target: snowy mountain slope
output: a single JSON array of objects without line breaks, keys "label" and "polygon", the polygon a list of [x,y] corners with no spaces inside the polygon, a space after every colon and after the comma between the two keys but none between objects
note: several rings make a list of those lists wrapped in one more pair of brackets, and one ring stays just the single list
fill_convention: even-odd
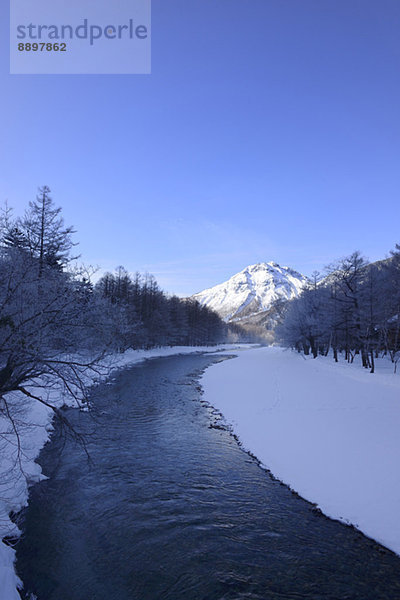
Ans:
[{"label": "snowy mountain slope", "polygon": [[200,303],[215,311],[226,321],[238,321],[269,310],[277,300],[289,300],[299,295],[300,291],[307,282],[307,278],[301,274],[288,267],[282,267],[274,262],[264,262],[248,266],[225,282],[193,295]]}]

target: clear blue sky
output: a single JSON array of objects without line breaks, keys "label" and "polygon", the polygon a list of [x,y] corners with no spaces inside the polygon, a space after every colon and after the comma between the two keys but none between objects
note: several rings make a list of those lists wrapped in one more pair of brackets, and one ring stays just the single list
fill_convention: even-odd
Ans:
[{"label": "clear blue sky", "polygon": [[19,214],[36,193],[37,185],[49,184],[56,203],[62,206],[66,222],[75,226],[83,260],[108,270],[122,263],[127,269],[153,272],[165,290],[187,295],[220,282],[251,263],[273,260],[307,274],[358,248],[372,260],[384,257],[400,238],[400,0],[152,0],[152,75],[48,76],[8,75],[8,3],[1,2],[0,110],[0,200],[7,200]]}]

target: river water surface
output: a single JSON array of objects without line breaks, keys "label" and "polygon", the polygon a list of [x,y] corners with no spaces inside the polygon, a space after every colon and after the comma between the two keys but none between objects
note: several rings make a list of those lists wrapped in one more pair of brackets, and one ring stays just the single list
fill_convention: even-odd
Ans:
[{"label": "river water surface", "polygon": [[119,373],[112,384],[99,387],[94,394],[94,415],[70,410],[67,415],[75,427],[86,433],[92,465],[75,443],[56,434],[41,454],[39,462],[50,479],[32,487],[28,509],[23,514],[23,535],[17,549],[17,570],[25,584],[26,598],[32,593],[40,600],[298,600],[304,598],[316,600],[400,600],[400,559],[349,527],[316,514],[311,505],[297,497],[258,466],[257,461],[241,450],[229,431],[218,428],[213,410],[202,401],[198,380],[199,373],[219,358],[200,355],[190,355],[151,360]]}]

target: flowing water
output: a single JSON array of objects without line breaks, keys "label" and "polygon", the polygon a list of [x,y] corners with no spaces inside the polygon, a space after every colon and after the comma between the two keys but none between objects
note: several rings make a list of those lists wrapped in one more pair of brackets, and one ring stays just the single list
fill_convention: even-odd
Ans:
[{"label": "flowing water", "polygon": [[26,599],[33,594],[40,600],[220,600],[224,599],[295,600],[304,598],[316,600],[400,600],[400,559],[350,528],[317,514],[310,504],[297,497],[259,467],[257,461],[241,450],[233,436],[219,426],[213,410],[202,401],[198,380],[200,372],[220,358],[192,355],[151,360],[119,373],[112,385],[101,386],[94,394],[95,411],[91,414],[70,410],[67,415],[75,427],[86,433],[91,462],[74,442],[55,434],[40,456],[40,462],[50,479],[32,487],[28,509],[22,515],[23,536],[17,547],[17,570],[25,585]]}]

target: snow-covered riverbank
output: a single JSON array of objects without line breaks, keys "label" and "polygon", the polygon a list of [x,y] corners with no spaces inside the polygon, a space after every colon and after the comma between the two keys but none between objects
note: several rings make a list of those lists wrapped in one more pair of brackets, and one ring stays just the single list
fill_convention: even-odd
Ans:
[{"label": "snow-covered riverbank", "polygon": [[394,375],[392,365],[387,360],[377,360],[377,372],[373,375],[357,364],[349,365],[343,361],[336,365],[331,358],[306,359],[300,354],[279,348],[267,347],[240,353],[238,358],[218,364],[207,370],[202,379],[205,400],[221,411],[246,449],[250,451],[277,477],[308,500],[317,503],[322,512],[329,516],[354,525],[368,536],[400,554],[400,474],[400,374]]},{"label": "snow-covered riverbank", "polygon": [[[18,512],[26,505],[28,497],[28,485],[43,479],[40,466],[34,461],[49,438],[53,429],[52,425],[53,411],[37,401],[30,400],[18,393],[7,395],[8,403],[13,410],[19,409],[19,414],[13,414],[19,429],[19,436],[17,437],[9,420],[0,415],[0,540],[6,537],[11,541],[19,535],[19,531],[9,518],[10,511]],[[147,359],[183,354],[224,350],[230,351],[249,346],[229,344],[211,347],[167,347],[148,350],[131,350],[119,355],[114,355],[108,358],[104,374],[109,375],[112,370],[130,366]],[[0,542],[0,600],[20,600],[17,588],[22,585],[14,570],[15,551],[12,546]],[[53,404],[60,406],[68,402],[61,392],[52,389],[51,398]],[[93,384],[101,382],[101,375],[92,380]],[[34,392],[35,387],[25,386]],[[74,400],[71,405],[77,405]]]}]

